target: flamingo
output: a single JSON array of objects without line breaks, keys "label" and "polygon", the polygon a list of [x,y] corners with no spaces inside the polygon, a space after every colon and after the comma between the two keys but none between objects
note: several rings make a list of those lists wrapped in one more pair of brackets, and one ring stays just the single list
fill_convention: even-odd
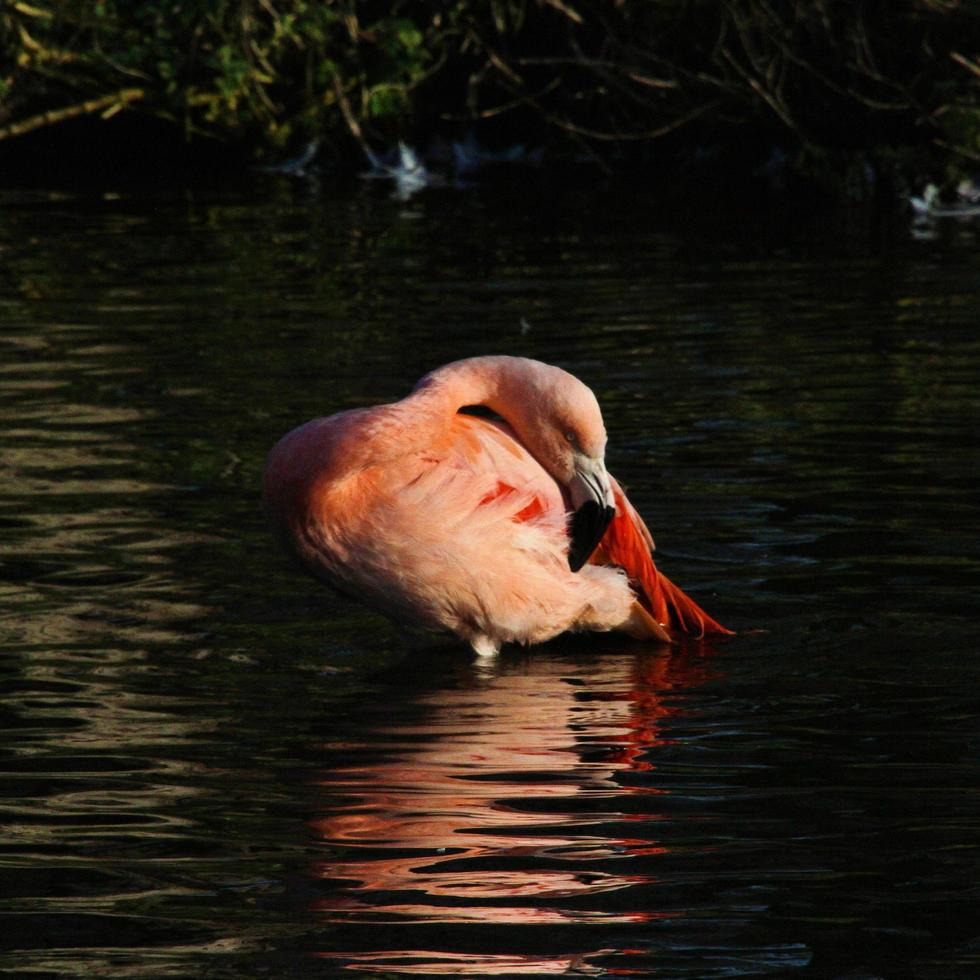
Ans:
[{"label": "flamingo", "polygon": [[426,374],[407,397],[394,403],[345,411],[301,425],[282,438],[270,452],[263,480],[263,496],[276,533],[287,550],[313,577],[405,624],[456,635],[480,655],[493,655],[506,643],[538,644],[568,630],[622,631],[635,638],[669,643],[679,635],[730,634],[655,568],[651,533],[603,462],[607,436],[596,397],[584,383],[562,369],[532,359],[495,355],[458,360]]}]

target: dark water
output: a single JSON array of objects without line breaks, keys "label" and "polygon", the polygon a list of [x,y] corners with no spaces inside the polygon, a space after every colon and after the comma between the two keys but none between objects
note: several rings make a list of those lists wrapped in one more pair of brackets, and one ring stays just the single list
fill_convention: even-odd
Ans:
[{"label": "dark water", "polygon": [[[972,977],[980,975],[980,664],[977,639],[980,497],[976,492],[980,369],[980,222],[910,229],[906,220],[768,202],[676,202],[629,187],[556,186],[543,176],[395,201],[381,185],[260,183],[231,188],[4,192],[0,206],[0,973],[29,976],[194,977],[299,976]],[[313,415],[400,396],[427,369],[460,356],[495,351],[535,356],[570,368],[598,391],[611,435],[610,463],[657,535],[663,568],[741,637],[665,651],[610,637],[569,638],[483,663],[450,643],[406,644],[398,629],[295,575],[268,539],[255,490],[265,451],[285,430]]]}]

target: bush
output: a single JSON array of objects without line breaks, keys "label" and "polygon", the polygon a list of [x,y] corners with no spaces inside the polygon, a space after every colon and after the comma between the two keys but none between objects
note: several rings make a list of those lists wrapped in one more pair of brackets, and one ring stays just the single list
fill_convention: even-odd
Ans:
[{"label": "bush", "polygon": [[0,13],[0,39],[8,66],[0,80],[0,142],[77,117],[105,119],[124,111],[166,119],[191,143],[205,137],[246,146],[255,157],[269,157],[314,136],[339,154],[401,138],[419,140],[456,127],[495,120],[512,131],[535,131],[539,141],[604,156],[680,133],[695,142],[751,134],[761,144],[794,145],[805,155],[889,145],[929,145],[952,161],[980,160],[980,5],[947,0],[511,0],[376,3],[369,0],[178,0],[167,5],[129,0],[11,0]]}]

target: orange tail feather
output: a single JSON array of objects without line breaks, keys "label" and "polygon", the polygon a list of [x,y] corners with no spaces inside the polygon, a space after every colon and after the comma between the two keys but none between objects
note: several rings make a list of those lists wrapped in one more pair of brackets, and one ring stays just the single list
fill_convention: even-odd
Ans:
[{"label": "orange tail feather", "polygon": [[616,514],[591,560],[596,563],[617,565],[626,571],[641,603],[658,623],[670,630],[699,637],[709,633],[731,635],[732,631],[719,624],[677,586],[657,570],[651,555],[652,540],[647,529],[619,486],[614,480],[613,487],[616,505]]}]

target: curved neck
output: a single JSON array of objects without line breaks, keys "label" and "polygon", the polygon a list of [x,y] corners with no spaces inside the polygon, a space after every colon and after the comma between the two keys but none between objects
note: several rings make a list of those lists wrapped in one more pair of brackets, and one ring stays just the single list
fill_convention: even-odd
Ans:
[{"label": "curved neck", "polygon": [[409,397],[414,404],[430,405],[441,414],[452,415],[467,405],[484,405],[509,421],[515,405],[520,403],[509,396],[516,388],[520,389],[528,387],[522,380],[524,362],[520,359],[503,355],[491,355],[453,362],[437,369],[420,380]]}]

